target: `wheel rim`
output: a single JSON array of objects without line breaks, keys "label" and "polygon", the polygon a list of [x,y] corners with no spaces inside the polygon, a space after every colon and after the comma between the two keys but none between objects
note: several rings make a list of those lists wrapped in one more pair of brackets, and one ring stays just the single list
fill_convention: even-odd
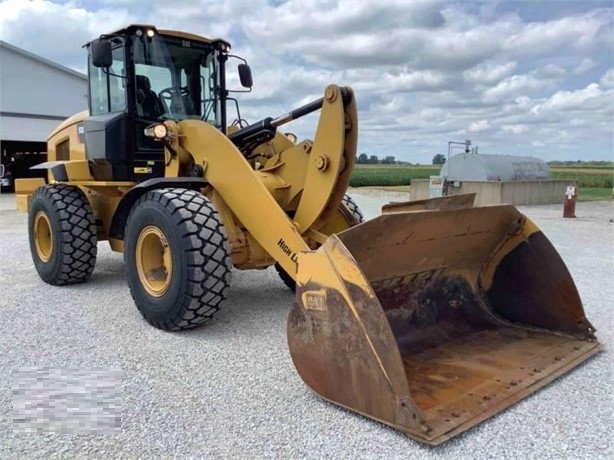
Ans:
[{"label": "wheel rim", "polygon": [[36,251],[39,258],[45,263],[50,260],[53,249],[53,242],[51,225],[48,215],[43,211],[38,211],[34,219],[34,238]]},{"label": "wheel rim", "polygon": [[164,234],[158,227],[152,226],[147,226],[140,232],[136,246],[136,264],[139,278],[142,285],[149,294],[155,297],[160,297],[165,294],[170,285],[172,276],[172,263],[171,250]]}]

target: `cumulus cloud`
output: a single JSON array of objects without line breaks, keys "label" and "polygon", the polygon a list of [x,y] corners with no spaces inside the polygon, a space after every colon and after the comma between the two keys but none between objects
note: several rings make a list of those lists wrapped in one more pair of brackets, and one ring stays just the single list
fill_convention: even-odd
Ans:
[{"label": "cumulus cloud", "polygon": [[26,2],[18,0],[5,0],[0,5],[0,28],[2,40],[81,71],[85,70],[84,58],[85,54],[81,49],[82,45],[99,35],[101,30],[114,30],[119,28],[128,21],[127,11],[121,8],[113,9],[101,9],[95,13],[73,3],[59,4],[41,0]]},{"label": "cumulus cloud", "polygon": [[610,68],[600,79],[600,86],[601,86],[606,89],[614,89],[614,68]]},{"label": "cumulus cloud", "polygon": [[463,72],[463,77],[467,82],[488,85],[496,84],[506,77],[517,67],[517,63],[514,61],[509,61],[511,62],[497,63],[489,62],[481,63]]},{"label": "cumulus cloud", "polygon": [[545,89],[553,87],[556,83],[556,79],[564,74],[564,69],[554,65],[548,65],[526,74],[510,76],[501,81],[495,86],[488,88],[484,93],[484,100],[489,103],[496,102],[503,102],[507,99],[522,95],[530,94]]},{"label": "cumulus cloud", "polygon": [[527,125],[519,124],[510,125],[504,124],[502,127],[503,131],[508,132],[514,134],[521,134],[526,132],[530,129]]},{"label": "cumulus cloud", "polygon": [[[210,37],[225,37],[233,43],[233,51],[249,60],[255,79],[254,91],[240,96],[242,114],[251,121],[284,113],[294,107],[321,96],[330,82],[354,87],[356,93],[360,125],[359,150],[378,155],[391,154],[411,162],[428,162],[452,140],[462,140],[469,135],[482,152],[529,153],[549,159],[577,158],[580,143],[593,158],[612,158],[611,130],[614,84],[611,50],[614,45],[614,8],[593,3],[544,2],[540,9],[549,13],[534,17],[531,3],[426,1],[420,2],[350,0],[226,1],[177,0],[173,2],[136,2],[132,0],[95,1],[5,0],[0,3],[0,39],[80,71],[85,70],[85,53],[80,46],[99,35],[132,23],[150,23],[162,28],[184,30]],[[317,117],[313,115],[292,123],[291,129],[302,137],[312,136]],[[561,139],[561,132],[566,132],[563,148],[550,139]]]},{"label": "cumulus cloud", "polygon": [[591,83],[586,87],[582,89],[574,91],[558,91],[542,103],[536,105],[533,109],[534,113],[553,111],[564,111],[577,109],[588,110],[610,105],[614,91],[605,92],[600,89],[599,85],[595,83]]},{"label": "cumulus cloud", "polygon": [[581,15],[565,17],[548,21],[537,21],[522,25],[517,32],[508,37],[505,43],[507,49],[519,51],[533,55],[560,50],[564,47],[568,47],[579,50],[592,44],[600,30],[607,24],[608,20],[593,12],[589,12]]},{"label": "cumulus cloud", "polygon": [[584,74],[585,73],[593,69],[598,65],[596,61],[590,58],[583,58],[573,69],[573,74],[578,75]]},{"label": "cumulus cloud", "polygon": [[478,133],[486,130],[490,128],[490,124],[489,124],[488,120],[481,120],[474,122],[470,123],[469,128],[468,126],[467,131],[470,133]]}]

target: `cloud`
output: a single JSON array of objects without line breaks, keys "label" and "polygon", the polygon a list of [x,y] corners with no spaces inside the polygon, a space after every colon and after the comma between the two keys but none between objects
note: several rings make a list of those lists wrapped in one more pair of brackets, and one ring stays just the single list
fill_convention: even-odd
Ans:
[{"label": "cloud", "polygon": [[594,12],[589,12],[578,16],[570,16],[543,22],[536,21],[522,25],[517,32],[508,37],[505,42],[505,48],[514,51],[521,51],[530,55],[536,55],[559,50],[564,47],[569,47],[576,50],[592,45],[601,28],[606,26],[612,19],[605,18]]},{"label": "cloud", "polygon": [[598,63],[594,60],[590,58],[585,58],[580,61],[578,65],[574,67],[572,73],[575,75],[580,75],[585,73],[597,67]]},{"label": "cloud", "polygon": [[470,133],[478,133],[486,130],[490,128],[490,124],[489,124],[488,120],[478,120],[480,121],[472,122],[466,130]]},{"label": "cloud", "polygon": [[542,103],[536,105],[533,109],[534,113],[576,110],[589,110],[606,106],[613,102],[614,91],[609,91],[605,92],[600,89],[599,85],[595,83],[591,83],[586,87],[582,89],[574,91],[558,91]]},{"label": "cloud", "polygon": [[526,132],[529,131],[529,127],[527,125],[519,124],[516,124],[512,125],[502,125],[502,127],[503,131],[508,132],[514,134],[521,134]]},{"label": "cloud", "polygon": [[614,89],[614,68],[611,68],[600,78],[599,83],[600,81],[600,86],[606,89]]},{"label": "cloud", "polygon": [[[161,28],[183,30],[205,36],[229,38],[234,52],[248,59],[254,75],[254,91],[238,96],[242,115],[250,121],[278,115],[321,96],[330,82],[354,87],[359,113],[359,150],[375,154],[389,154],[413,162],[428,162],[452,140],[463,140],[469,134],[481,152],[529,153],[548,159],[562,159],[568,154],[576,159],[581,146],[589,157],[612,159],[611,131],[614,84],[611,50],[614,46],[614,7],[599,8],[593,3],[542,2],[538,18],[530,3],[486,2],[289,0],[281,3],[265,0],[240,1],[176,0],[171,4],[162,2],[74,0],[69,2],[5,0],[0,3],[0,39],[77,70],[85,71],[85,52],[80,46],[101,34],[131,23],[149,23]],[[318,115],[310,115],[287,126],[301,137],[313,136]],[[565,143],[570,153],[555,144],[561,132],[566,132]],[[236,64],[232,62],[231,80],[236,86]]]},{"label": "cloud", "polygon": [[510,76],[499,82],[496,86],[488,88],[484,93],[483,98],[485,102],[492,103],[499,103],[511,98],[536,92],[554,86],[553,78],[559,75],[553,67],[538,69],[527,74]]},{"label": "cloud", "polygon": [[463,77],[467,82],[488,85],[496,84],[506,77],[517,67],[517,63],[514,60],[509,62],[499,63],[487,62],[481,63],[463,72]]}]

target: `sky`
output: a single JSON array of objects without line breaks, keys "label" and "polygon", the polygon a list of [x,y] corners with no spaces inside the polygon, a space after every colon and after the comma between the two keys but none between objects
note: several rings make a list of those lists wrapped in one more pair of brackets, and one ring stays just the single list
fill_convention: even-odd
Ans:
[{"label": "sky", "polygon": [[[532,155],[547,160],[614,160],[614,1],[454,1],[230,0],[208,1],[100,0],[48,1],[5,0],[0,2],[0,40],[85,73],[86,55],[82,45],[101,34],[111,32],[132,23],[151,24],[162,29],[182,30],[212,38],[217,36],[232,42],[232,52],[249,60],[254,80],[253,92],[239,95],[242,117],[251,122],[270,116],[275,117],[321,96],[329,83],[353,87],[356,95],[359,123],[358,152],[417,163],[430,163],[435,153],[447,154],[449,141],[462,142],[469,138],[480,153]],[[317,123],[317,113],[283,127],[303,138],[313,138]]]}]

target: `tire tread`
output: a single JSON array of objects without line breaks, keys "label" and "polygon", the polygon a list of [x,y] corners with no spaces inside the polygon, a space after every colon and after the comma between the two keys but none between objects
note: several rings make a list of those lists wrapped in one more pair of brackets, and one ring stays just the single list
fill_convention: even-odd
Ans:
[{"label": "tire tread", "polygon": [[[131,286],[131,294],[139,310],[146,320],[155,327],[164,330],[174,331],[194,328],[209,320],[217,313],[230,285],[231,275],[231,267],[226,233],[222,223],[212,203],[202,193],[185,189],[159,189],[147,193],[137,200],[133,208],[133,212],[141,204],[150,200],[160,203],[172,218],[181,241],[182,250],[189,260],[186,266],[188,275],[185,290],[177,301],[181,306],[174,316],[162,319],[155,319],[137,301]],[[132,215],[128,219],[129,226]]]},{"label": "tire tread", "polygon": [[[60,229],[60,271],[49,278],[44,280],[50,284],[59,286],[79,283],[88,279],[94,270],[97,254],[97,232],[96,225],[90,205],[82,191],[76,187],[62,184],[40,186],[33,195],[32,201],[41,199],[55,209],[59,217],[58,221]],[[36,249],[32,248],[33,257],[36,257]],[[48,216],[51,220],[54,216]]]}]

